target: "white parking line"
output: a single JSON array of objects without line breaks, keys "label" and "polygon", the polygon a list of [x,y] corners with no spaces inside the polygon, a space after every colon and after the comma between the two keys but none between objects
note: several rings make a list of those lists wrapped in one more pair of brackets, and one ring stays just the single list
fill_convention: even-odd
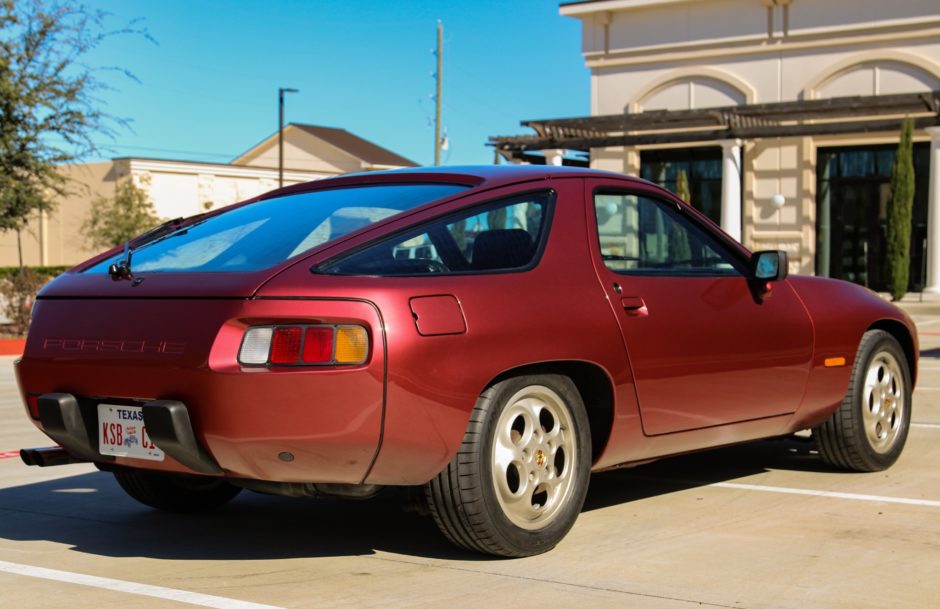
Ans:
[{"label": "white parking line", "polygon": [[919,391],[940,391],[940,387],[931,387],[917,386],[914,392]]},{"label": "white parking line", "polygon": [[940,501],[860,494],[812,490],[782,487],[720,482],[708,486],[740,490],[747,490],[789,494],[815,496],[862,501],[934,507],[940,508]]},{"label": "white parking line", "polygon": [[82,574],[8,562],[0,560],[0,572],[98,588],[113,591],[168,600],[215,609],[284,609],[276,606],[255,603],[175,589]]},{"label": "white parking line", "polygon": [[911,423],[911,427],[922,428],[940,429],[940,424],[932,423]]}]

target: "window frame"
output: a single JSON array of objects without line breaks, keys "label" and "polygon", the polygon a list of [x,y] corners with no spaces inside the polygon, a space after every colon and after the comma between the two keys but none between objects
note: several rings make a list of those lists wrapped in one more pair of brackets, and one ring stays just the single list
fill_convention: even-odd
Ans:
[{"label": "window frame", "polygon": [[[429,218],[416,223],[379,236],[353,248],[345,250],[311,266],[309,270],[312,274],[341,277],[370,277],[393,278],[473,276],[528,272],[537,267],[545,251],[552,227],[555,207],[557,200],[557,192],[552,188],[540,188],[512,193]],[[544,209],[539,234],[531,261],[523,266],[497,269],[479,270],[471,269],[432,273],[370,274],[348,273],[333,273],[326,270],[331,266],[371,248],[411,235],[438,233],[442,229],[447,232],[446,225],[476,215],[525,202],[536,196],[544,197]]]},{"label": "window frame", "polygon": [[[749,259],[745,258],[742,253],[728,244],[721,233],[716,233],[713,224],[703,213],[657,191],[607,185],[597,185],[592,189],[589,201],[592,230],[600,264],[608,271],[618,275],[640,277],[707,278],[749,278]],[[657,206],[663,208],[663,213],[682,226],[689,225],[704,237],[707,245],[713,249],[731,264],[733,272],[724,273],[703,271],[699,272],[688,269],[670,269],[616,270],[609,267],[603,257],[600,230],[597,216],[596,199],[598,195],[632,196],[647,199]]]}]

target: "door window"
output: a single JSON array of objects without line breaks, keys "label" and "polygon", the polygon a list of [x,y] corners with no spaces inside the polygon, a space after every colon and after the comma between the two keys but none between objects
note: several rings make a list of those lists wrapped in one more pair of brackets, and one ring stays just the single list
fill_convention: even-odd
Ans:
[{"label": "door window", "polygon": [[597,193],[594,202],[601,252],[606,267],[617,273],[680,276],[734,276],[743,274],[742,265],[718,240],[681,213],[676,206],[646,197],[627,193]]}]

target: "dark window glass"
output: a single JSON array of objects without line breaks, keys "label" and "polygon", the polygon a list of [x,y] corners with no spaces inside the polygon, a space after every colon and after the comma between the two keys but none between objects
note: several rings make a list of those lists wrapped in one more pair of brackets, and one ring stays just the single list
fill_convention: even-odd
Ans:
[{"label": "dark window glass", "polygon": [[686,276],[738,275],[742,273],[739,262],[714,238],[679,212],[674,205],[666,204],[646,197],[620,193],[602,193],[595,195],[595,210],[602,256],[607,267],[617,273]]},{"label": "dark window glass", "polygon": [[[851,281],[878,291],[886,291],[886,224],[892,168],[896,152],[896,145],[866,147],[822,148],[818,150],[816,227],[817,231],[816,274]],[[911,255],[909,291],[918,291],[923,289],[929,176],[929,148],[927,143],[916,143],[914,147],[915,193],[912,214]]]},{"label": "dark window glass", "polygon": [[722,152],[721,147],[694,147],[690,148],[646,151],[641,151],[641,177],[656,183],[678,195],[679,174],[684,172],[688,181],[689,189],[690,205],[703,213],[717,224],[720,223],[721,204]]},{"label": "dark window glass", "polygon": [[518,270],[528,268],[535,262],[537,253],[546,233],[550,194],[540,193],[490,205],[465,213],[448,217],[382,241],[336,261],[329,262],[316,271],[329,274],[394,276],[401,275],[446,274]]},{"label": "dark window glass", "polygon": [[[467,188],[460,185],[426,184],[387,184],[369,186],[328,189],[264,200],[215,215],[145,244],[132,251],[132,271],[139,272],[183,271],[189,272],[252,271],[270,267],[351,232],[402,212],[457,193]],[[88,273],[104,272],[118,258],[113,258],[87,269]]]}]

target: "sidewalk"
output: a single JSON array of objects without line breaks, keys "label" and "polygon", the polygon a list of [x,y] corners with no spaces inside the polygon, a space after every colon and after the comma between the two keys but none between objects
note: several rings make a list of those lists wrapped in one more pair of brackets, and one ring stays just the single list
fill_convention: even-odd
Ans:
[{"label": "sidewalk", "polygon": [[901,302],[893,303],[913,317],[916,316],[922,317],[927,316],[936,316],[940,317],[940,301],[928,301],[926,300],[922,302],[902,300]]}]

